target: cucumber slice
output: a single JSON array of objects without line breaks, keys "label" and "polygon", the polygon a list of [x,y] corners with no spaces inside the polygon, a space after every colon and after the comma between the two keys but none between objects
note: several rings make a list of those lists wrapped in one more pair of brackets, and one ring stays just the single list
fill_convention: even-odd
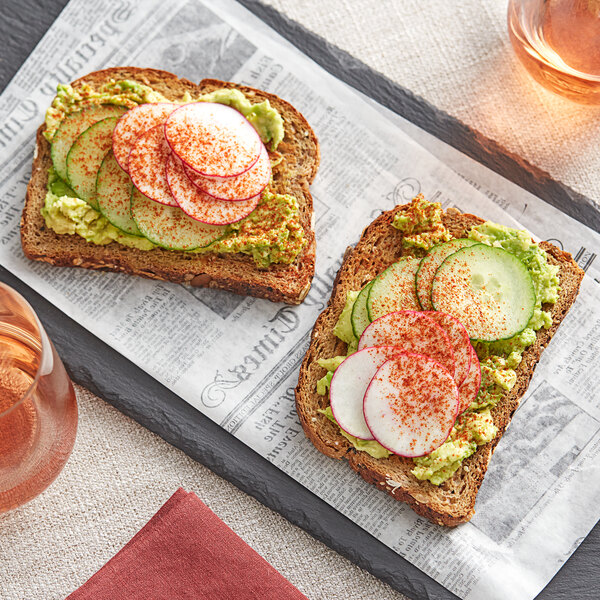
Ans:
[{"label": "cucumber slice", "polygon": [[53,138],[51,148],[51,157],[55,171],[62,180],[67,181],[67,155],[73,144],[79,136],[83,132],[95,123],[109,117],[119,117],[127,111],[125,107],[107,104],[102,104],[98,105],[93,105],[80,111],[74,112],[66,116],[56,131]]},{"label": "cucumber slice", "polygon": [[225,227],[208,225],[195,220],[186,215],[180,208],[161,204],[146,197],[133,186],[131,200],[131,214],[142,235],[154,243],[164,248],[175,250],[191,250],[206,246],[222,237],[225,231]]},{"label": "cucumber slice", "polygon": [[449,313],[461,321],[467,330],[471,339],[490,341],[510,338],[525,329],[533,313],[536,302],[536,296],[531,276],[524,264],[513,255],[503,249],[482,244],[477,244],[460,250],[447,257],[436,272],[433,282],[431,299],[435,310]]},{"label": "cucumber slice", "polygon": [[96,182],[97,174],[104,158],[112,146],[112,133],[117,122],[118,117],[109,117],[97,122],[81,133],[69,151],[67,157],[67,176],[69,184],[78,196],[90,204],[95,210],[99,209],[96,197]]},{"label": "cucumber slice", "polygon": [[119,165],[112,151],[109,151],[102,163],[98,172],[96,182],[96,197],[100,211],[108,220],[112,224],[126,233],[138,236],[142,235],[134,221],[130,212],[132,183],[129,176]]},{"label": "cucumber slice", "polygon": [[434,277],[438,268],[449,255],[464,247],[471,246],[477,243],[474,240],[459,238],[437,245],[430,249],[429,253],[422,259],[416,275],[416,291],[418,300],[423,310],[433,310],[433,305],[431,301],[431,291]]},{"label": "cucumber slice", "polygon": [[370,323],[371,322],[368,315],[367,304],[368,297],[373,281],[371,281],[361,290],[355,301],[351,315],[351,322],[354,334],[357,339],[359,339],[363,332]]},{"label": "cucumber slice", "polygon": [[370,321],[392,312],[403,310],[420,310],[415,288],[415,276],[420,263],[419,259],[408,257],[404,257],[389,267],[374,280],[370,289],[367,301],[367,310]]}]

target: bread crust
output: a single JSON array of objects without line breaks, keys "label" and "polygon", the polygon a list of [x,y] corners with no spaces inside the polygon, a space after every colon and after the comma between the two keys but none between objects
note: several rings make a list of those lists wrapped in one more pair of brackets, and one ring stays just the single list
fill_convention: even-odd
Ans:
[{"label": "bread crust", "polygon": [[97,270],[121,272],[153,279],[227,290],[242,295],[256,296],[276,302],[299,304],[308,293],[314,273],[316,243],[312,225],[313,205],[309,187],[315,176],[320,162],[319,144],[314,132],[303,116],[288,102],[272,94],[246,86],[206,78],[197,85],[165,71],[128,67],[116,67],[91,73],[72,83],[75,88],[87,83],[95,88],[111,80],[128,79],[150,86],[171,100],[180,100],[186,92],[194,97],[223,87],[240,89],[252,100],[259,102],[268,99],[284,118],[284,138],[275,154],[284,158],[273,170],[273,182],[271,188],[275,193],[287,193],[297,197],[299,204],[301,221],[307,241],[305,248],[291,265],[273,264],[267,269],[258,269],[251,256],[239,253],[218,253],[195,254],[158,248],[148,251],[125,247],[115,242],[100,246],[87,242],[78,235],[57,234],[46,226],[40,211],[46,194],[48,170],[51,165],[50,145],[43,135],[45,125],[40,126],[37,133],[36,148],[21,221],[21,240],[24,253],[28,258],[59,266],[75,266]]},{"label": "bread crust", "polygon": [[[339,432],[339,428],[320,412],[329,404],[328,396],[321,396],[316,393],[316,382],[325,375],[325,370],[317,364],[317,360],[345,354],[348,347],[333,334],[333,328],[345,304],[347,291],[360,289],[369,281],[402,256],[411,255],[422,256],[425,252],[418,250],[412,252],[402,246],[402,233],[391,225],[396,214],[408,210],[410,205],[403,205],[382,214],[365,229],[355,248],[348,248],[334,284],[332,294],[327,306],[317,319],[311,337],[309,348],[302,363],[295,393],[297,413],[305,433],[319,451],[332,458],[348,460],[349,465],[367,481],[398,500],[408,503],[418,514],[439,525],[454,526],[472,519],[475,511],[475,501],[492,455],[528,386],[542,352],[549,342],[575,300],[584,274],[569,254],[546,242],[539,244],[547,252],[549,262],[558,266],[561,291],[557,303],[542,307],[551,312],[553,319],[552,327],[538,331],[536,343],[526,349],[517,370],[517,383],[490,412],[499,432],[492,441],[479,447],[473,455],[465,460],[453,477],[437,487],[428,481],[418,481],[410,472],[414,467],[413,460],[394,455],[384,459],[375,459],[365,452],[357,451]],[[483,222],[481,218],[450,209],[443,216],[444,223],[454,237],[464,237],[471,228]]]}]

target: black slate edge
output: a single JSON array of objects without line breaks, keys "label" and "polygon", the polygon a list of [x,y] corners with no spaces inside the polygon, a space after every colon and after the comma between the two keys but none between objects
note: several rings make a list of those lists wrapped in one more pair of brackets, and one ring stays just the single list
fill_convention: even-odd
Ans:
[{"label": "black slate edge", "polygon": [[[270,7],[256,0],[237,0],[243,5],[334,76],[369,96],[388,108],[547,202],[582,223],[600,232],[600,212],[595,209],[591,200],[560,182],[553,180],[549,174],[520,157],[508,151],[495,141],[490,139],[374,70],[341,49]],[[568,600],[572,598],[595,600],[600,589],[600,523],[598,523],[572,556],[538,596],[538,600]],[[354,561],[396,588],[396,583],[360,561]],[[419,571],[419,577],[428,577]]]},{"label": "black slate edge", "polygon": [[66,5],[69,0],[0,0],[0,30],[2,42],[2,49],[0,53],[0,93],[4,89]]},{"label": "black slate edge", "polygon": [[546,172],[507,150],[495,141],[488,138],[457,119],[438,109],[422,98],[392,81],[339,48],[273,9],[255,0],[237,0],[334,76],[364,93],[423,129],[527,190],[582,223],[600,232],[600,216],[590,199],[560,182],[556,181]]},{"label": "black slate edge", "polygon": [[[456,597],[221,428],[64,314],[0,266],[0,279],[18,290],[31,302],[60,353],[73,379],[212,470],[329,546],[415,600],[444,600]],[[497,144],[432,106],[276,11],[253,0],[240,0],[244,5],[330,72],[430,132],[598,231],[598,215],[590,210],[590,201],[519,158],[506,152]],[[13,0],[0,6],[0,31],[7,49],[0,61],[0,89],[5,86],[65,5],[65,0]],[[597,549],[600,545],[600,526],[598,524],[538,598],[548,600],[591,599],[600,587],[600,572]]]},{"label": "black slate edge", "polygon": [[[0,279],[20,292],[32,305],[61,356],[72,379],[110,403],[118,409],[256,499],[338,552],[414,599],[450,600],[456,597],[315,495],[223,429],[62,312],[12,274],[0,266]],[[318,564],[314,575],[318,577]]]}]

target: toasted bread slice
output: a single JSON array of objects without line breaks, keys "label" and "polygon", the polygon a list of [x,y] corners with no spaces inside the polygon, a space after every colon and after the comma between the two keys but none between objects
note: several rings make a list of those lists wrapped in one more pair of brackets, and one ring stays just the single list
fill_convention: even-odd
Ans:
[{"label": "toasted bread slice", "polygon": [[[412,460],[394,455],[384,459],[375,459],[365,452],[356,450],[339,432],[339,428],[319,411],[329,404],[328,397],[317,395],[316,382],[325,375],[325,370],[317,364],[317,359],[346,354],[346,344],[333,335],[333,329],[344,307],[348,290],[358,290],[401,256],[413,254],[402,246],[402,233],[392,226],[394,215],[407,209],[409,205],[403,205],[383,214],[365,229],[360,240],[354,249],[348,248],[334,284],[333,291],[327,307],[318,318],[312,333],[310,345],[301,367],[296,392],[296,405],[298,414],[306,435],[321,452],[333,458],[347,459],[351,467],[365,479],[398,500],[406,502],[419,514],[438,524],[453,526],[469,520],[474,514],[475,500],[494,450],[510,421],[529,383],[541,354],[575,300],[584,274],[569,254],[546,242],[541,243],[550,263],[558,265],[561,290],[557,303],[543,306],[552,313],[553,323],[549,329],[539,329],[536,343],[525,350],[517,372],[517,383],[490,412],[499,433],[490,443],[480,446],[474,454],[465,460],[454,476],[439,486],[415,478],[410,472],[415,466]],[[484,222],[478,217],[450,209],[444,214],[443,221],[454,238],[464,237],[472,227]]]},{"label": "toasted bread slice", "polygon": [[95,72],[76,81],[71,85],[78,87],[85,83],[97,88],[111,80],[129,79],[147,85],[171,100],[181,100],[187,91],[193,98],[223,87],[240,89],[251,101],[261,102],[267,98],[283,117],[285,135],[276,152],[283,160],[273,168],[272,192],[293,195],[298,201],[307,244],[292,265],[274,264],[267,269],[258,269],[251,256],[240,254],[198,254],[157,248],[147,251],[126,247],[115,242],[102,246],[87,242],[78,235],[59,235],[47,228],[40,212],[46,195],[48,170],[51,165],[50,145],[42,135],[46,125],[40,127],[37,134],[37,145],[21,223],[21,235],[23,250],[28,258],[60,266],[78,266],[92,269],[124,272],[154,279],[228,290],[243,295],[250,295],[293,304],[299,304],[308,292],[314,274],[315,254],[315,238],[312,225],[313,207],[309,186],[316,174],[320,159],[319,145],[315,134],[302,115],[287,102],[272,94],[248,87],[211,79],[202,80],[198,85],[164,71],[126,67],[118,67]]}]

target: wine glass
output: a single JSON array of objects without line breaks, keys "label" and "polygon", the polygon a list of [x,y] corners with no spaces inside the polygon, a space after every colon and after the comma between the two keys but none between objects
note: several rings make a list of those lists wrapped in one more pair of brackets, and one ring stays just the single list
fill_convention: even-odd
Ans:
[{"label": "wine glass", "polygon": [[508,8],[508,26],[510,38],[516,54],[533,78],[550,90],[577,102],[588,104],[600,104],[600,0],[510,0]]},{"label": "wine glass", "polygon": [[44,490],[56,477],[66,463],[74,444],[77,426],[77,404],[73,386],[58,355],[31,306],[13,289],[0,282],[0,514],[28,501]]}]

